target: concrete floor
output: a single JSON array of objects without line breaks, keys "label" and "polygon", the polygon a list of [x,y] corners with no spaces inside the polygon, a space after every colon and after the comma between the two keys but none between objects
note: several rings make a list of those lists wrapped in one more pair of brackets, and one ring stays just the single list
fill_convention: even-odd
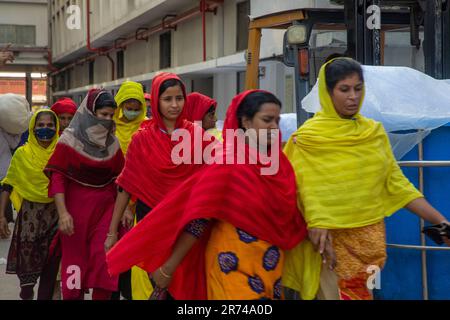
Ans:
[{"label": "concrete floor", "polygon": [[[0,300],[19,300],[19,294],[20,290],[19,285],[19,281],[16,275],[8,275],[4,272],[6,272],[6,261],[10,244],[10,240],[0,240]],[[13,231],[13,224],[10,224],[10,230]]]}]

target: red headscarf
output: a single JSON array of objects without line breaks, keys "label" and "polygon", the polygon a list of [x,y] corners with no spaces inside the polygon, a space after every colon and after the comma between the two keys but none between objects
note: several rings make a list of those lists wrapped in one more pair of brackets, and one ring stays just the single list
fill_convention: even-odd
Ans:
[{"label": "red headscarf", "polygon": [[[301,214],[297,207],[295,174],[290,163],[279,149],[280,165],[278,173],[272,176],[261,176],[259,164],[240,164],[226,165],[214,164],[197,173],[169,195],[120,241],[106,254],[110,274],[118,274],[137,264],[149,272],[153,272],[165,262],[171,254],[176,240],[190,222],[200,218],[215,219],[225,221],[243,230],[284,250],[291,249],[304,239],[306,232],[306,227]],[[171,295],[176,299],[206,299],[205,249],[209,238],[209,232],[205,232],[198,242],[192,248],[178,267],[169,288]],[[251,91],[247,91],[234,98],[228,110],[224,129],[237,129],[237,110],[242,101]],[[209,225],[213,228],[213,219]]]},{"label": "red headscarf", "polygon": [[[145,203],[149,207],[153,208],[172,190],[201,168],[203,164],[174,164],[171,158],[173,148],[180,142],[171,141],[171,136],[166,133],[167,129],[161,117],[159,110],[159,91],[162,84],[166,81],[172,79],[180,80],[184,97],[186,98],[185,88],[180,79],[177,75],[169,73],[163,73],[155,77],[152,84],[152,92],[153,102],[151,106],[153,118],[142,124],[138,132],[134,135],[127,152],[125,166],[121,174],[117,180],[117,184],[133,196]],[[186,129],[192,138],[194,137],[194,130],[199,135],[203,135],[203,128],[193,124],[185,119],[185,107],[176,122],[175,129]],[[194,155],[194,148],[195,144],[191,140],[191,155]],[[208,143],[202,143],[201,148],[203,149]]]},{"label": "red headscarf", "polygon": [[75,102],[71,99],[66,97],[62,98],[60,98],[56,103],[51,106],[51,110],[57,114],[58,116],[62,114],[66,113],[74,115],[75,114],[77,110],[77,106]]},{"label": "red headscarf", "polygon": [[207,112],[212,106],[215,108],[217,107],[217,102],[213,99],[205,95],[195,92],[193,92],[187,96],[186,107],[186,119],[192,122],[197,121],[201,121],[204,117]]}]

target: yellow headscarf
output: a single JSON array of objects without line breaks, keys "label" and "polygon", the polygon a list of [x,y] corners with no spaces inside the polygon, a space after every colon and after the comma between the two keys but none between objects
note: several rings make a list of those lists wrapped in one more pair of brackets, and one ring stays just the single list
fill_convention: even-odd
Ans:
[{"label": "yellow headscarf", "polygon": [[403,174],[393,155],[388,137],[381,123],[365,117],[358,113],[351,119],[343,119],[336,112],[326,86],[324,64],[319,73],[319,94],[322,110],[309,120],[292,135],[284,150],[296,172],[300,204],[309,228],[323,228],[332,229],[361,227],[376,223],[397,211],[411,201],[422,196]]},{"label": "yellow headscarf", "polygon": [[[393,155],[387,135],[381,123],[367,118],[358,113],[351,119],[343,119],[337,114],[326,85],[325,68],[333,60],[322,66],[319,75],[319,96],[322,109],[294,133],[283,150],[291,162],[295,171],[298,188],[298,204],[302,211],[309,228],[323,228],[328,229],[355,228],[375,224],[403,207],[411,201],[424,196],[404,176]],[[315,270],[320,273],[321,264],[306,266],[306,273]],[[314,277],[315,281],[306,285],[314,288],[318,287],[318,277]],[[298,272],[294,270],[287,270],[288,274]],[[295,259],[299,254],[291,256]],[[297,263],[287,263],[292,266]],[[360,109],[363,101],[361,98]],[[309,288],[298,288],[304,290]]]},{"label": "yellow headscarf", "polygon": [[[29,125],[29,135],[27,143],[15,151],[6,176],[1,183],[13,186],[13,191],[10,197],[15,209],[19,211],[22,205],[23,199],[33,202],[42,203],[49,203],[53,202],[53,198],[48,198],[48,187],[49,181],[43,170],[52,154],[58,141],[59,123],[58,117],[53,111],[46,109],[41,109],[36,112],[31,119]],[[52,113],[56,120],[56,134],[48,148],[44,148],[40,146],[35,136],[34,131],[37,116],[43,112]]]},{"label": "yellow headscarf", "polygon": [[[129,143],[130,143],[133,135],[139,128],[141,124],[146,118],[147,108],[142,85],[138,83],[130,81],[126,81],[121,86],[115,98],[115,100],[118,106],[113,119],[116,124],[116,135],[119,141],[123,154],[125,155],[127,151]],[[125,118],[121,104],[130,99],[134,99],[139,101],[142,105],[141,114],[135,119],[128,122]]]}]

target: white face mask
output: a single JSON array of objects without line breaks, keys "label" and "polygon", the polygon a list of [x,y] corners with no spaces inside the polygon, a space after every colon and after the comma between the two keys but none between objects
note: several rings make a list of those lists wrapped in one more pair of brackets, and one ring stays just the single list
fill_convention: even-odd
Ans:
[{"label": "white face mask", "polygon": [[136,119],[142,112],[141,110],[136,111],[132,111],[124,109],[123,111],[124,117],[131,121]]}]

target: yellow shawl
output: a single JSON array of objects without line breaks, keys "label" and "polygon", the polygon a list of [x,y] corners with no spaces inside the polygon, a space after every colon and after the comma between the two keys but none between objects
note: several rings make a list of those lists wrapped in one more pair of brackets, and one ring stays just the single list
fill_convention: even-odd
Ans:
[{"label": "yellow shawl", "polygon": [[309,120],[292,135],[284,150],[293,165],[297,177],[299,205],[303,210],[309,228],[323,228],[332,229],[361,227],[376,223],[397,211],[411,201],[422,196],[403,174],[393,155],[388,138],[381,123],[364,117],[358,113],[353,119],[341,119],[336,112],[326,86],[325,75],[325,66],[322,66],[319,76],[319,94],[322,110]]},{"label": "yellow shawl", "polygon": [[[116,124],[116,135],[119,141],[123,154],[126,155],[129,143],[130,143],[133,135],[139,128],[141,124],[146,118],[146,113],[147,109],[142,85],[138,83],[130,81],[125,81],[121,86],[116,96],[115,95],[115,100],[118,106],[113,119]],[[124,119],[123,109],[120,104],[130,99],[134,99],[140,101],[142,106],[142,111],[140,115],[135,119],[131,121],[127,121],[125,117]]]},{"label": "yellow shawl", "polygon": [[[51,110],[41,109],[34,114],[29,123],[29,135],[27,143],[23,146],[16,150],[14,154],[6,176],[1,184],[7,184],[13,186],[13,191],[10,197],[15,209],[19,211],[22,205],[23,199],[33,202],[42,203],[49,203],[54,200],[48,197],[48,187],[49,181],[43,170],[54,150],[58,140],[59,124],[58,117]],[[46,149],[40,146],[34,134],[34,129],[37,115],[42,112],[50,112],[55,115],[56,122],[56,134],[50,146]]]},{"label": "yellow shawl", "polygon": [[[322,109],[295,132],[286,144],[284,151],[291,162],[295,171],[298,188],[298,204],[302,211],[309,228],[318,228],[333,229],[362,227],[376,223],[400,209],[413,200],[424,196],[404,176],[393,155],[388,137],[381,123],[364,117],[358,112],[353,119],[343,119],[337,114],[326,86],[325,64],[319,72],[319,96]],[[310,268],[320,271],[320,263]],[[308,284],[315,289],[318,283]]]}]

